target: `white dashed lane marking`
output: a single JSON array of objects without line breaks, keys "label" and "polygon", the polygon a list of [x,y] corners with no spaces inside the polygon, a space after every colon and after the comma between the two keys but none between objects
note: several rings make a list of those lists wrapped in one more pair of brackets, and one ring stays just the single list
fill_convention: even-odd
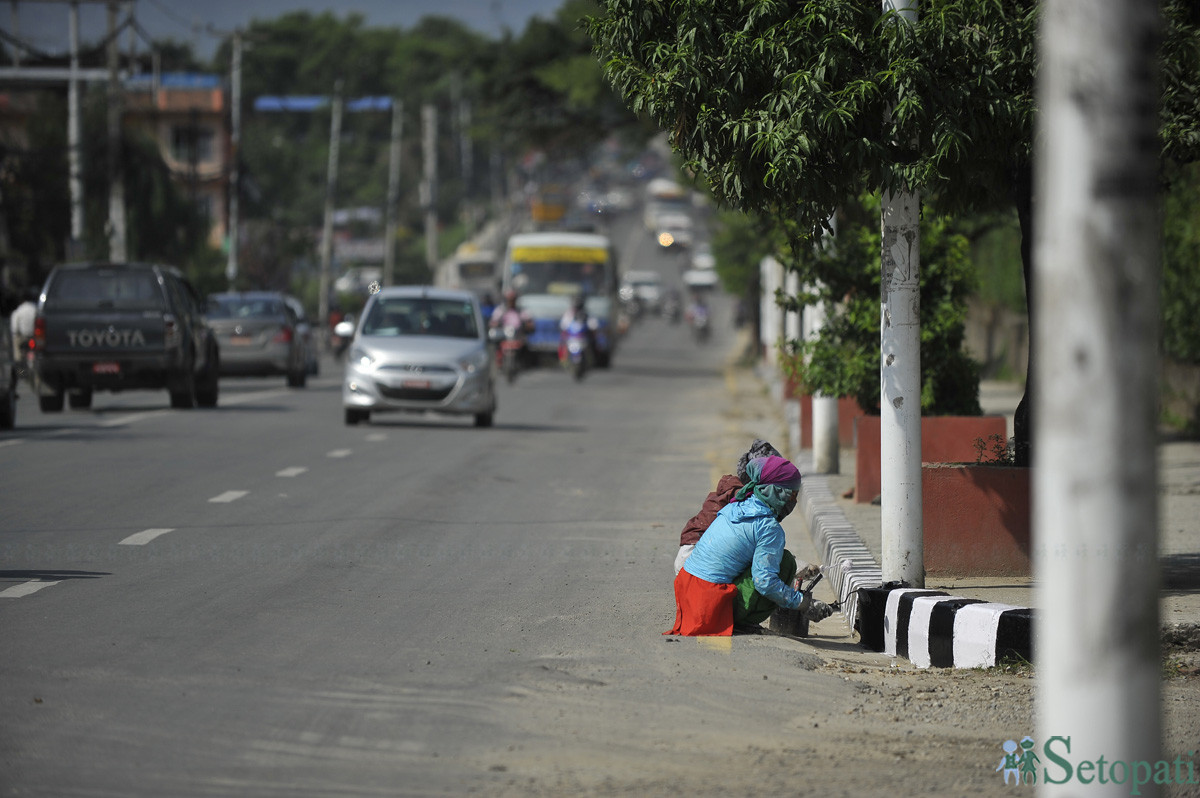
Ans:
[{"label": "white dashed lane marking", "polygon": [[339,449],[328,452],[326,456],[332,458],[343,458],[348,456],[352,453],[352,449]]},{"label": "white dashed lane marking", "polygon": [[0,592],[0,598],[20,598],[36,592],[46,587],[58,584],[58,581],[30,581],[7,588]]},{"label": "white dashed lane marking", "polygon": [[151,528],[130,536],[120,541],[118,545],[143,545],[147,544],[156,538],[167,533],[174,531],[174,528]]},{"label": "white dashed lane marking", "polygon": [[306,472],[308,469],[305,467],[289,467],[276,472],[276,477],[294,477]]},{"label": "white dashed lane marking", "polygon": [[248,494],[250,491],[227,491],[208,500],[211,503],[229,503],[241,498]]},{"label": "white dashed lane marking", "polygon": [[372,442],[379,442],[387,440],[387,433],[380,433],[372,433],[367,436],[365,440]]}]

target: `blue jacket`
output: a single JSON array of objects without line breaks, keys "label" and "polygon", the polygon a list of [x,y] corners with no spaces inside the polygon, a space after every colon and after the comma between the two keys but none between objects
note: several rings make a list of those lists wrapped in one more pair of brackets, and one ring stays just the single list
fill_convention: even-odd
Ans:
[{"label": "blue jacket", "polygon": [[690,574],[706,581],[718,584],[732,584],[748,566],[752,566],[752,576],[756,592],[784,608],[797,609],[804,596],[781,581],[779,574],[785,539],[785,533],[771,509],[756,496],[751,495],[741,502],[732,502],[721,509],[716,518],[701,537],[683,567]]}]

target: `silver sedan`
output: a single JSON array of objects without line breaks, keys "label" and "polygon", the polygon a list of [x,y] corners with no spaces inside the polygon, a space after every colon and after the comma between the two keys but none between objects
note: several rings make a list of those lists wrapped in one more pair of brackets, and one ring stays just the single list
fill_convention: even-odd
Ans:
[{"label": "silver sedan", "polygon": [[346,424],[352,425],[369,420],[372,413],[390,411],[435,411],[448,414],[473,415],[475,426],[491,427],[496,407],[495,368],[477,298],[470,292],[411,286],[385,288],[369,298],[349,347],[342,392]]}]

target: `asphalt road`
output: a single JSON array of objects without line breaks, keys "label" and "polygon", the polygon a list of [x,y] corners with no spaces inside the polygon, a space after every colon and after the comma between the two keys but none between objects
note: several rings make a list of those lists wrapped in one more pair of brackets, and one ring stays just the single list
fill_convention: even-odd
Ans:
[{"label": "asphalt road", "polygon": [[[670,569],[679,528],[711,487],[725,363],[733,342],[729,301],[720,300],[711,342],[696,344],[686,326],[649,318],[631,329],[610,370],[597,370],[577,384],[558,368],[529,372],[501,390],[495,428],[475,429],[470,419],[385,414],[354,428],[342,424],[339,369],[329,360],[305,389],[287,389],[283,379],[224,379],[216,410],[170,411],[165,391],[96,395],[93,409],[42,415],[28,397],[21,400],[16,429],[0,436],[0,685],[0,794],[61,796],[320,795],[459,794],[513,787],[513,773],[561,768],[568,774],[658,767],[651,744],[631,738],[627,723],[653,738],[673,732],[662,711],[688,692],[688,679],[667,693],[656,687],[674,667],[661,660],[671,617]],[[624,266],[679,274],[676,261],[641,247],[633,227]],[[579,712],[578,691],[628,703],[612,717]],[[773,674],[779,649],[766,645],[754,667]],[[711,708],[732,713],[745,695],[740,688]]]}]

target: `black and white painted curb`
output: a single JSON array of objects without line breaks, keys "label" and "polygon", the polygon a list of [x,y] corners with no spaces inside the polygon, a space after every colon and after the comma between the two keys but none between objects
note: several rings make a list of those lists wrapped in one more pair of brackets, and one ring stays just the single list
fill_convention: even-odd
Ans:
[{"label": "black and white painted curb", "polygon": [[805,472],[810,463],[800,464],[803,475],[799,502],[815,545],[823,558],[825,577],[833,588],[851,628],[858,629],[863,646],[890,656],[907,658],[917,667],[993,668],[1009,657],[1033,662],[1032,641],[1033,613],[1031,609],[954,596],[938,591],[912,589],[893,585],[883,586],[882,570],[834,499],[825,476]]},{"label": "black and white painted curb", "polygon": [[852,525],[834,499],[826,478],[822,475],[810,474],[811,463],[799,464],[803,475],[798,505],[803,513],[814,544],[822,558],[824,576],[834,591],[850,627],[854,629],[858,610],[858,593],[860,589],[879,586],[883,582],[880,568]]},{"label": "black and white painted curb", "polygon": [[1032,609],[953,596],[937,591],[888,586],[862,589],[859,598],[859,630],[862,645],[889,656],[906,658],[918,667],[986,668],[994,666],[1011,657],[1033,661],[1032,640],[1033,614]]}]

